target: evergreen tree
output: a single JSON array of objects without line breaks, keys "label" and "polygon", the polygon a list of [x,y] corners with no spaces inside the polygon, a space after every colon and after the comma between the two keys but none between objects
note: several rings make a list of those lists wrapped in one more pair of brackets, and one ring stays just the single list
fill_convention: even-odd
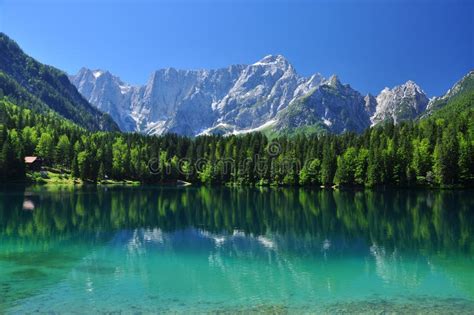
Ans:
[{"label": "evergreen tree", "polygon": [[70,151],[69,153],[70,147],[70,143],[69,139],[67,135],[60,135],[59,140],[55,150],[56,152],[56,163],[63,166],[69,166],[70,160],[69,162]]},{"label": "evergreen tree", "polygon": [[52,161],[54,158],[54,145],[52,136],[49,133],[45,132],[41,134],[39,141],[36,147],[36,153],[42,158],[47,161]]},{"label": "evergreen tree", "polygon": [[326,186],[332,185],[336,167],[336,154],[334,144],[328,141],[323,150],[323,157],[321,167],[321,183]]}]

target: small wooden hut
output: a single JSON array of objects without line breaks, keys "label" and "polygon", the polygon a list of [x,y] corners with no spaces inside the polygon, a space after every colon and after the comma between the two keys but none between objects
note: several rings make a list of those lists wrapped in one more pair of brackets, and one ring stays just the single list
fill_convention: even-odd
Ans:
[{"label": "small wooden hut", "polygon": [[40,157],[34,156],[25,156],[24,161],[28,170],[35,171],[40,171],[42,166],[42,160]]}]

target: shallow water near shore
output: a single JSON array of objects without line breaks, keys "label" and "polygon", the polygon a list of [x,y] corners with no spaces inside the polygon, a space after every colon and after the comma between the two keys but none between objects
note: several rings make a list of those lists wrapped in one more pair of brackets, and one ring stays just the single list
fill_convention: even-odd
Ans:
[{"label": "shallow water near shore", "polygon": [[19,187],[0,190],[0,313],[47,312],[72,313],[94,312],[251,313],[409,313],[474,314],[474,195],[472,191],[336,191],[293,189],[212,188],[200,187],[77,187],[53,187]]}]

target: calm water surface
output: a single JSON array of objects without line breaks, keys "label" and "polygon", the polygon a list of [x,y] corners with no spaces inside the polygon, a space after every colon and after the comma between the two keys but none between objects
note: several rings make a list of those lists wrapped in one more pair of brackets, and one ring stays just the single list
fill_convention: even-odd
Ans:
[{"label": "calm water surface", "polygon": [[187,312],[324,313],[369,313],[373,312],[474,314],[474,195],[472,191],[422,191],[346,192],[292,189],[173,188],[169,187],[103,188],[28,187],[0,189],[0,313],[47,312],[71,313],[100,312],[144,313],[153,312]]}]

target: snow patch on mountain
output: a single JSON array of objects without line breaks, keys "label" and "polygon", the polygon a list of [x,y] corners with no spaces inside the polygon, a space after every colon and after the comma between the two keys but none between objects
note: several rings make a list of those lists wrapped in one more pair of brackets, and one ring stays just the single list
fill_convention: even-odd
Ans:
[{"label": "snow patch on mountain", "polygon": [[244,134],[248,133],[265,131],[265,130],[270,128],[275,125],[277,121],[276,119],[272,119],[255,128],[249,129],[235,130],[232,134],[236,135],[240,134]]},{"label": "snow patch on mountain", "polygon": [[97,70],[93,72],[93,75],[96,79],[100,77],[103,73],[102,71]]}]

